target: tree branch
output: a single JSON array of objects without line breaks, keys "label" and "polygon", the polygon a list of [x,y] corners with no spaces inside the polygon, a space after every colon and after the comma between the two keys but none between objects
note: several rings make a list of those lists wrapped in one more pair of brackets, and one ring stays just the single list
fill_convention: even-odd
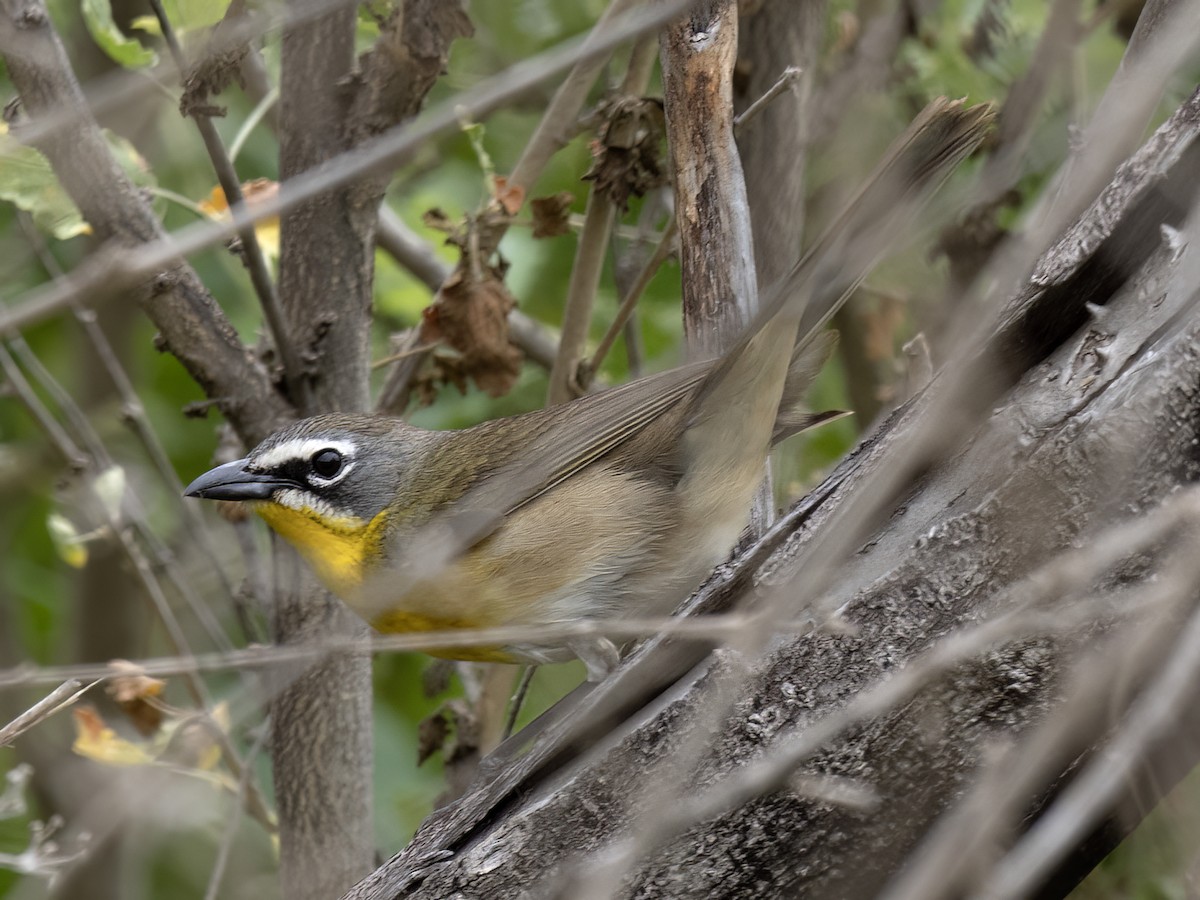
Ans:
[{"label": "tree branch", "polygon": [[[253,226],[247,226],[238,230],[243,258],[275,348],[281,360],[284,378],[293,403],[301,410],[312,405],[307,395],[308,385],[302,378],[300,361],[286,333],[282,310],[272,277]],[[241,183],[233,163],[209,115],[198,108],[188,108],[185,100],[184,108],[195,122],[226,199],[227,206],[244,205]],[[149,0],[164,39],[180,72],[187,71],[186,59],[161,0]]]},{"label": "tree branch", "polygon": [[715,355],[727,346],[754,315],[757,293],[746,188],[733,134],[732,74],[737,44],[737,4],[716,0],[697,5],[688,16],[665,29],[660,40],[669,144],[675,180],[676,212],[680,237],[685,332],[690,354],[700,357]]},{"label": "tree branch", "polygon": [[[732,0],[706,0],[695,5],[685,17],[663,30],[660,40],[666,118],[675,196],[683,290],[682,303],[687,352],[692,359],[715,356],[730,346],[758,309],[758,293],[750,212],[742,166],[734,135],[733,72],[738,46],[738,4]],[[775,508],[768,467],[763,466],[766,479],[755,498],[751,517],[754,533],[761,534],[773,519]]]}]

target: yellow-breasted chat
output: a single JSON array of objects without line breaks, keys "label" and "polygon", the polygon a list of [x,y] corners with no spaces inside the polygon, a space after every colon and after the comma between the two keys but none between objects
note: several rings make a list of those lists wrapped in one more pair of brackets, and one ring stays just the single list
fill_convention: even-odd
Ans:
[{"label": "yellow-breasted chat", "polygon": [[[982,139],[991,120],[991,109],[942,100],[931,104],[892,148],[859,195],[782,280],[762,294],[761,314],[736,344],[717,360],[694,363],[561,405],[456,431],[427,431],[390,417],[336,413],[302,420],[274,434],[240,460],[214,468],[187,487],[188,496],[246,502],[301,553],[326,586],[381,632],[438,631],[495,626],[541,626],[595,619],[670,613],[728,553],[744,528],[770,445],[831,417],[805,411],[800,400],[834,343],[822,326],[884,250],[902,234],[918,204]],[[503,646],[447,648],[438,655],[508,662],[552,662],[579,656],[595,680],[619,661],[617,647],[605,638],[514,641]]]}]

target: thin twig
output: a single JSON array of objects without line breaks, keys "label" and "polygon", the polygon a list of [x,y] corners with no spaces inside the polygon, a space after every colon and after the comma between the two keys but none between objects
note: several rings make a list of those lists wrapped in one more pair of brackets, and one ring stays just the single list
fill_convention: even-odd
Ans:
[{"label": "thin twig", "polygon": [[[310,383],[304,375],[304,366],[289,334],[273,279],[253,225],[239,227],[237,233],[241,242],[243,258],[282,366],[290,397],[302,414],[313,411]],[[230,210],[236,205],[246,206],[237,172],[216,128],[207,114],[194,109],[190,114],[197,126]],[[159,24],[163,36],[180,72],[188,71],[187,63],[161,0],[149,0]]]},{"label": "thin twig", "polygon": [[[156,565],[161,568],[184,599],[192,613],[218,649],[230,649],[232,644],[206,602],[199,596],[190,580],[180,572],[174,556],[148,522],[139,499],[131,487],[126,485],[122,502],[127,499],[132,511],[129,518],[148,548]],[[38,382],[54,399],[79,439],[87,446],[92,470],[100,473],[115,465],[95,430],[69,393],[45,367],[20,335],[11,335],[7,342],[23,365],[36,377]],[[157,461],[161,472],[170,472],[165,481],[182,508],[188,509],[182,501],[182,486],[159,445],[161,459]],[[213,552],[212,557],[216,571],[226,592],[233,593]],[[47,410],[36,414],[39,423],[45,418],[53,418]],[[65,455],[73,443],[65,445],[60,443],[59,448]],[[77,318],[81,318],[83,310],[76,310]]]},{"label": "thin twig", "polygon": [[[154,466],[187,523],[190,534],[197,536],[200,548],[216,576],[223,592],[229,597],[244,638],[250,641],[260,639],[259,630],[230,581],[217,549],[207,521],[195,506],[183,499],[183,486],[158,435],[146,414],[144,405],[97,320],[95,313],[89,309],[76,307],[75,315],[114,385],[122,402],[121,415],[133,432]],[[187,598],[191,583],[185,578],[178,579],[172,574],[172,580]],[[165,547],[155,551],[161,564],[172,564],[171,558]]]},{"label": "thin twig", "polygon": [[[588,198],[583,227],[579,237],[565,302],[558,350],[549,378],[548,405],[560,404],[577,396],[588,387],[577,380],[580,361],[584,356],[594,302],[617,214],[617,206],[610,194],[593,186]],[[623,96],[637,96],[644,93],[653,69],[656,41],[651,36],[641,38],[634,46],[619,89]],[[613,14],[623,0],[615,0],[605,15]]]},{"label": "thin twig", "polygon": [[[39,0],[30,0],[23,27],[13,23],[14,10],[6,7],[0,18],[0,50],[32,121],[21,132],[22,140],[32,140],[39,123],[51,118],[59,122],[58,110],[67,110],[63,119],[72,122],[70,133],[61,132],[36,143],[48,159],[59,182],[101,239],[110,240],[105,253],[93,254],[82,268],[108,269],[113,245],[121,246],[124,253],[135,257],[142,247],[167,240],[165,230],[145,198],[113,158],[113,154],[91,112],[57,32]],[[289,409],[262,362],[247,351],[227,317],[193,269],[172,253],[161,265],[117,290],[131,292],[158,328],[162,338],[189,372],[217,398],[225,413],[248,440],[271,430],[289,416]]]},{"label": "thin twig", "polygon": [[[704,643],[718,642],[754,622],[753,614],[732,613],[695,618],[657,617],[581,621],[533,626],[501,626],[373,636],[366,642],[350,638],[329,636],[317,641],[283,645],[270,645],[230,651],[146,658],[133,661],[145,674],[156,677],[285,667],[321,659],[328,655],[353,651],[369,653],[427,651],[435,648],[496,646],[521,642],[554,644],[568,639],[604,636],[620,641],[661,634]],[[0,690],[55,683],[71,678],[83,680],[111,674],[107,667],[93,663],[58,666],[21,665],[0,671]],[[805,633],[813,628],[811,620],[773,622],[776,633]]]},{"label": "thin twig", "polygon": [[390,354],[379,359],[372,361],[370,366],[372,370],[380,368],[394,362],[409,359],[415,356],[420,356],[432,351],[438,345],[434,344],[419,344],[419,345],[402,351]]},{"label": "thin twig", "polygon": [[260,122],[266,117],[278,100],[279,92],[277,88],[271,88],[264,97],[262,97],[243,123],[229,149],[229,158],[231,163],[235,161],[244,145]]},{"label": "thin twig", "polygon": [[584,352],[590,325],[592,308],[616,211],[615,203],[605,192],[593,189],[589,194],[584,229],[580,235],[565,302],[558,351],[549,377],[548,405],[557,405],[568,401],[579,395],[579,387],[574,380],[577,365]]},{"label": "thin twig", "polygon": [[672,216],[664,230],[652,256],[642,268],[623,299],[613,319],[591,358],[586,364],[586,378],[583,365],[577,379],[582,386],[587,387],[598,370],[627,323],[631,318],[642,295],[658,270],[673,251],[677,227],[677,220]]},{"label": "thin twig", "polygon": [[22,374],[6,343],[0,340],[0,367],[3,371],[12,391],[63,457],[67,465],[76,472],[84,471],[87,467],[87,456],[66,432],[37,396],[32,387]]},{"label": "thin twig", "polygon": [[1080,0],[1053,0],[1045,26],[1027,70],[1011,87],[998,115],[996,136],[980,180],[983,197],[979,206],[992,204],[1016,183],[1027,155],[1026,151],[1046,98],[1050,81],[1063,65],[1072,60],[1075,46],[1082,36],[1078,20]]},{"label": "thin twig", "polygon": [[786,90],[792,88],[799,80],[804,71],[799,66],[787,66],[777,81],[760,97],[756,100],[740,114],[736,115],[733,120],[734,133],[738,135],[753,122],[755,118],[769,106],[771,102]]},{"label": "thin twig", "polygon": [[0,728],[0,748],[8,746],[24,732],[44,721],[63,709],[71,705],[84,694],[99,683],[99,678],[86,684],[76,679],[69,679],[33,706],[6,725]]},{"label": "thin twig", "polygon": [[557,90],[509,176],[509,184],[530,193],[552,156],[567,143],[576,120],[590,90],[615,44],[607,45],[603,37],[615,31],[623,13],[635,4],[631,0],[613,0],[604,12],[579,48],[580,57]]},{"label": "thin twig", "polygon": [[510,702],[509,709],[502,733],[501,741],[507,740],[512,734],[523,706],[534,676],[539,666],[535,665],[525,665],[523,669],[520,680]]},{"label": "thin twig", "polygon": [[402,266],[431,290],[437,292],[453,269],[437,255],[433,246],[422,240],[386,203],[381,206],[376,232],[377,245],[385,250]]},{"label": "thin twig", "polygon": [[[1195,696],[1200,670],[1200,613],[1193,611],[1174,649],[1158,676],[1145,688],[1117,734],[1099,752],[1096,758],[1089,762],[1032,828],[998,864],[977,895],[988,900],[1014,900],[1031,895],[1056,864],[1073,849],[1111,808],[1138,768],[1148,747],[1165,737]],[[1174,586],[1190,599],[1195,586],[1195,568],[1192,564],[1192,578]]]},{"label": "thin twig", "polygon": [[[195,658],[185,634],[152,568],[138,545],[118,520],[101,504],[109,531],[131,562],[158,619],[163,625],[173,651],[182,659]],[[47,432],[65,458],[86,459],[70,437],[64,432],[38,398],[19,370],[4,344],[0,342],[0,362],[10,383],[23,403],[40,423],[51,426]],[[198,709],[205,715],[212,704],[206,687],[195,666],[178,670],[188,691]],[[243,767],[235,749],[225,734],[218,729],[217,740],[221,747],[226,763],[235,777],[240,777]],[[274,827],[262,795],[254,784],[250,792],[252,814],[269,829]]]},{"label": "thin twig", "polygon": [[[123,528],[114,522],[110,527],[130,559],[152,602],[152,607],[163,624],[171,647],[182,659],[195,658],[196,654],[190,650],[187,639],[145,557]],[[195,667],[179,671],[199,714],[207,718],[213,705],[209,692]],[[245,766],[227,734],[214,723],[211,728],[215,740],[221,750],[223,759],[235,778],[241,778]],[[249,811],[270,832],[276,827],[263,797],[256,784],[251,783]]]},{"label": "thin twig", "polygon": [[263,746],[270,731],[268,719],[259,725],[259,733],[249,750],[245,761],[246,765],[239,778],[236,796],[221,840],[205,894],[205,900],[217,900],[222,879],[231,853],[250,785],[254,763]]}]

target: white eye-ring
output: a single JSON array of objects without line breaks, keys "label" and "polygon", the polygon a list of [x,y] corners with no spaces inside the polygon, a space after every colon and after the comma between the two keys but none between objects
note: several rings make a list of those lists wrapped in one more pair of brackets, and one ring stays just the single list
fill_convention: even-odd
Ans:
[{"label": "white eye-ring", "polygon": [[353,460],[343,455],[341,451],[335,447],[325,447],[314,453],[309,461],[310,471],[307,477],[308,481],[317,486],[328,486],[338,482],[347,476],[354,465]]}]

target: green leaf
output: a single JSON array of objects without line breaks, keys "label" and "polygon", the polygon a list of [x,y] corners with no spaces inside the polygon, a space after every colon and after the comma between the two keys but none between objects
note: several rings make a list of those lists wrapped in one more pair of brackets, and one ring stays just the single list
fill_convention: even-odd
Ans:
[{"label": "green leaf", "polygon": [[180,35],[216,24],[223,18],[231,0],[164,0],[164,9],[173,28]]},{"label": "green leaf", "polygon": [[[91,233],[91,228],[60,184],[47,159],[38,151],[19,142],[10,135],[6,124],[0,122],[0,198],[31,214],[36,227],[60,240]],[[156,187],[156,179],[144,159],[129,141],[106,130],[104,134],[111,153],[131,181],[140,188]]]},{"label": "green leaf", "polygon": [[138,30],[156,37],[162,37],[162,32],[161,25],[157,17],[150,15],[144,15],[133,18],[129,23],[129,28]]},{"label": "green leaf", "polygon": [[46,158],[38,151],[20,143],[8,135],[6,127],[0,126],[0,198],[31,214],[37,227],[61,240],[90,232],[90,228],[71,199],[61,187]]},{"label": "green leaf", "polygon": [[134,39],[129,38],[120,31],[113,20],[111,6],[109,0],[81,0],[81,11],[88,30],[96,44],[112,59],[125,68],[140,68],[152,65],[157,61],[157,55]]}]

